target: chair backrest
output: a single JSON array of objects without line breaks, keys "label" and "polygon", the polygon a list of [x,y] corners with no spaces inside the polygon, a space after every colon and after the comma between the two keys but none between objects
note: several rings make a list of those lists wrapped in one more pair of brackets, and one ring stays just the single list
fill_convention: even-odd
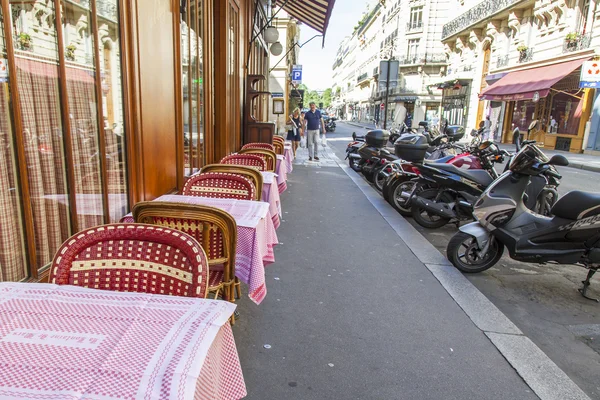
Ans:
[{"label": "chair backrest", "polygon": [[256,169],[249,167],[239,165],[219,164],[211,164],[205,166],[201,169],[200,173],[216,172],[227,173],[231,173],[241,175],[251,180],[255,186],[257,200],[262,201],[263,176],[261,172]]},{"label": "chair backrest", "polygon": [[179,230],[191,236],[201,244],[208,258],[208,262],[211,269],[216,265],[223,265],[223,282],[231,283],[235,277],[235,260],[237,240],[237,226],[234,218],[228,213],[218,208],[200,205],[157,201],[136,203],[132,211],[135,222],[139,223],[157,225]]},{"label": "chair backrest", "polygon": [[138,292],[203,298],[207,295],[209,270],[207,256],[200,244],[192,237],[180,231],[168,228],[138,224],[112,224],[98,226],[81,231],[65,241],[57,251],[52,263],[49,282],[57,284],[66,284],[99,289],[129,292]]},{"label": "chair backrest", "polygon": [[275,151],[275,148],[273,144],[257,142],[253,143],[249,143],[242,146],[242,149],[254,148],[265,149]]},{"label": "chair backrest", "polygon": [[274,145],[275,150],[274,150],[276,154],[280,154],[283,155],[284,153],[284,148],[285,150],[284,144],[279,141],[274,141],[273,147]]},{"label": "chair backrest", "polygon": [[274,135],[272,141],[273,143],[278,142],[279,142],[283,145],[285,143],[285,139],[283,137],[276,135]]},{"label": "chair backrest", "polygon": [[267,165],[266,170],[275,172],[277,158],[275,152],[269,150],[263,149],[244,149],[240,150],[239,154],[247,154],[258,155],[266,161]]},{"label": "chair backrest", "polygon": [[221,159],[220,164],[239,165],[245,166],[257,169],[259,171],[267,171],[267,164],[265,160],[261,157],[256,155],[248,154],[231,154]]},{"label": "chair backrest", "polygon": [[221,172],[210,172],[192,175],[186,182],[182,191],[183,195],[197,196],[215,198],[227,198],[243,200],[257,200],[257,190],[251,180],[238,174]]}]

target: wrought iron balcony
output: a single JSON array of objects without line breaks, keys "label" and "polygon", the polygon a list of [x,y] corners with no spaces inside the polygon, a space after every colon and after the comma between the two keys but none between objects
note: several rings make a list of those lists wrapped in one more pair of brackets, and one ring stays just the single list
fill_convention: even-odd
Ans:
[{"label": "wrought iron balcony", "polygon": [[407,23],[406,30],[407,33],[414,33],[423,31],[423,22],[421,21],[414,21],[416,22],[411,22]]},{"label": "wrought iron balcony", "polygon": [[398,58],[400,65],[409,65],[432,64],[444,64],[447,62],[445,54],[441,53],[425,53],[427,54],[415,55],[403,56],[399,56]]},{"label": "wrought iron balcony", "polygon": [[574,40],[569,40],[565,39],[563,46],[563,53],[566,53],[586,49],[590,47],[591,39],[591,32],[582,35],[578,35]]},{"label": "wrought iron balcony", "polygon": [[517,61],[519,63],[524,63],[532,61],[533,57],[533,49],[531,48],[529,48],[525,50],[519,52],[519,57]]},{"label": "wrought iron balcony", "polygon": [[442,40],[443,40],[462,31],[471,26],[475,25],[488,18],[524,0],[485,0],[456,18],[444,25],[442,31]]},{"label": "wrought iron balcony", "polygon": [[497,68],[501,68],[507,66],[509,62],[509,56],[507,55],[503,55],[505,56],[499,56],[497,60],[497,64],[496,66]]}]

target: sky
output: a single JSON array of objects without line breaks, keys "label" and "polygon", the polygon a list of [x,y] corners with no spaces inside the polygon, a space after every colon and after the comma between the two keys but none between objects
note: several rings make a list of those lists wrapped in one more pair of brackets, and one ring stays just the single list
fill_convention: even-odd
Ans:
[{"label": "sky", "polygon": [[[336,0],[331,16],[326,34],[325,43],[325,47],[321,49],[322,43],[322,38],[320,37],[314,39],[302,47],[299,54],[299,62],[302,66],[303,70],[303,83],[311,90],[324,90],[331,87],[332,66],[340,43],[345,37],[351,35],[353,28],[360,19],[363,13],[366,9],[367,1],[363,0]],[[301,26],[300,45],[319,33],[304,24]]]}]

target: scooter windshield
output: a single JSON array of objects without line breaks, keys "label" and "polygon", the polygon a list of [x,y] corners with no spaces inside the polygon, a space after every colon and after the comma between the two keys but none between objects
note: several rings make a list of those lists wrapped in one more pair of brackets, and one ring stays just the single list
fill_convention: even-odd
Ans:
[{"label": "scooter windshield", "polygon": [[515,156],[510,164],[509,168],[512,172],[530,175],[536,175],[541,172],[538,167],[540,163],[547,163],[549,159],[538,147],[532,144],[528,144],[521,149]]}]

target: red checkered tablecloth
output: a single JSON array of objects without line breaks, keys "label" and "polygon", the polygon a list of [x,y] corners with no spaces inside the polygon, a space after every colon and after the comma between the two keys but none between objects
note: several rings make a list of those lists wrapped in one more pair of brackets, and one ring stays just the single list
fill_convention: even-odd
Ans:
[{"label": "red checkered tablecloth", "polygon": [[277,177],[278,188],[280,193],[283,193],[287,188],[287,183],[286,185],[287,177],[287,168],[284,156],[282,155],[277,155],[276,171]]},{"label": "red checkered tablecloth", "polygon": [[262,197],[263,201],[269,202],[270,208],[270,213],[273,220],[274,225],[276,229],[280,226],[280,216],[282,215],[281,206],[280,195],[279,190],[273,190],[274,185],[276,182],[276,174],[272,172],[264,171],[262,172],[263,178],[263,184]]},{"label": "red checkered tablecloth", "polygon": [[35,283],[0,283],[0,398],[69,400],[80,399],[239,399],[246,396],[246,389],[230,325],[228,321],[236,306],[231,303],[223,301],[184,297],[105,291],[80,287]]},{"label": "red checkered tablecloth", "polygon": [[288,172],[292,172],[293,170],[293,165],[294,155],[293,151],[292,146],[291,144],[286,143],[284,149],[284,155],[286,163],[287,171]]},{"label": "red checkered tablecloth", "polygon": [[[267,292],[265,280],[265,266],[275,261],[273,247],[278,244],[278,240],[268,203],[243,200],[207,198],[193,196],[171,195],[164,195],[154,201],[177,202],[210,206],[225,210],[234,217],[238,226],[237,232],[238,234],[236,252],[236,276],[249,287],[249,296],[256,304],[260,304],[265,297]],[[120,222],[133,222],[133,217],[129,213]]]}]

